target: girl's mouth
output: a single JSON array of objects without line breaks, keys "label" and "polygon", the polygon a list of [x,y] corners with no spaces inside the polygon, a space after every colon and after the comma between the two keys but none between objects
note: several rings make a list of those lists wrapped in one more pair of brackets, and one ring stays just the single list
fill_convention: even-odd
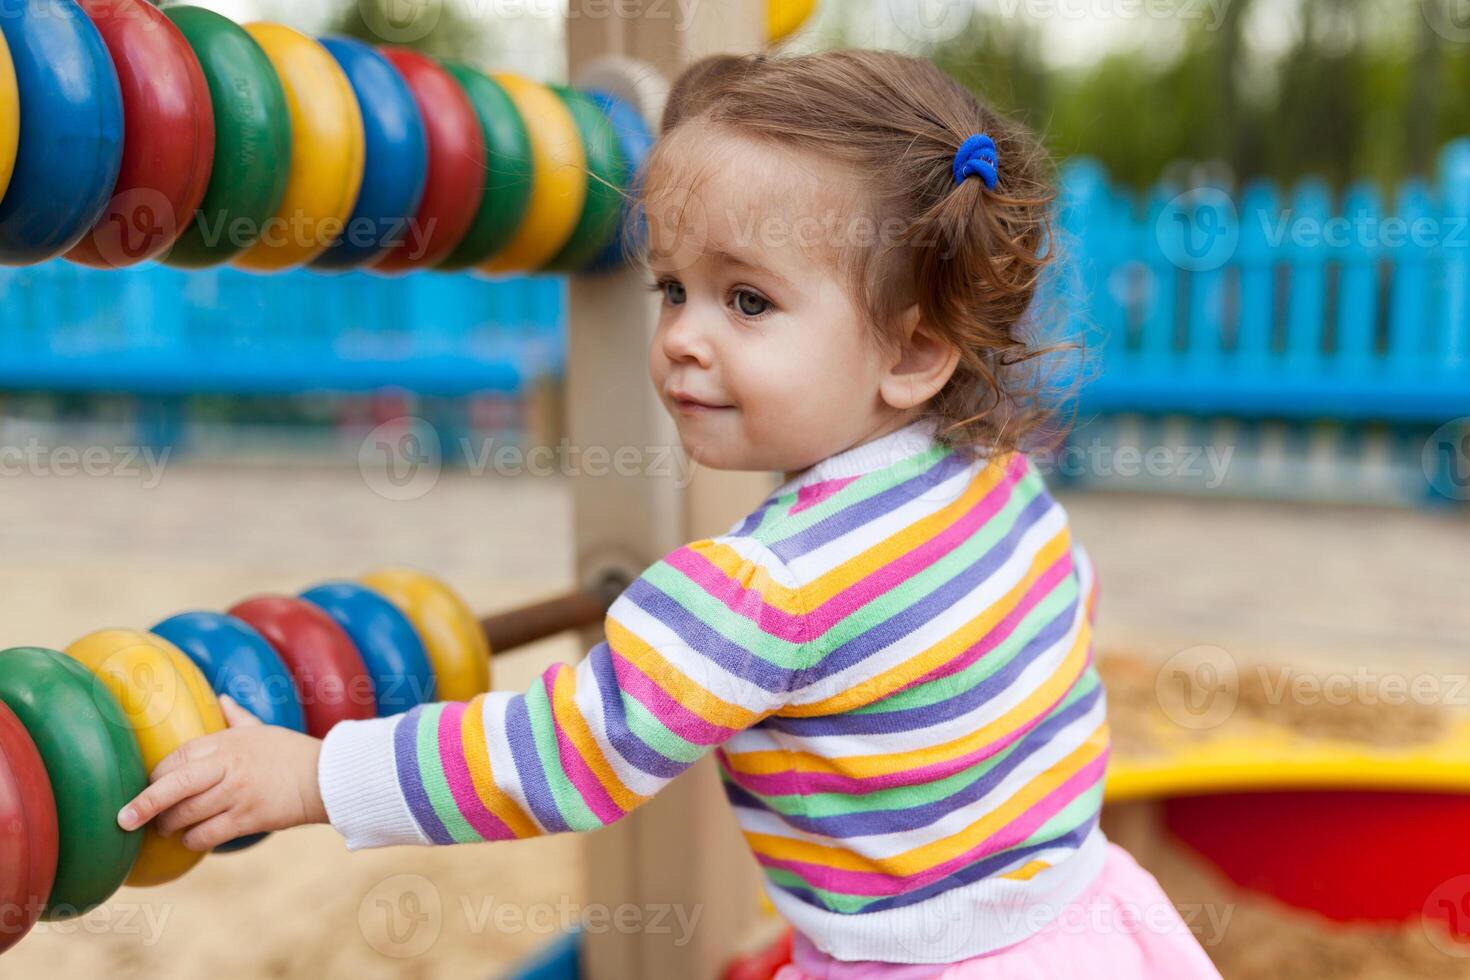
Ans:
[{"label": "girl's mouth", "polygon": [[735,406],[705,401],[680,392],[670,392],[670,399],[673,405],[680,413],[689,414],[701,414],[730,409]]}]

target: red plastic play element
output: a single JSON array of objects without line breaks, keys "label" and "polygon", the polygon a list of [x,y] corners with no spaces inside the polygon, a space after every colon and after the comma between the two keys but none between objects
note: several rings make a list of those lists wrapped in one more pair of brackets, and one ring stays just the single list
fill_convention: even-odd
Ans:
[{"label": "red plastic play element", "polygon": [[0,701],[0,953],[8,949],[25,936],[36,922],[51,892],[57,866],[59,836],[53,789],[36,745],[11,709]]},{"label": "red plastic play element", "polygon": [[98,30],[111,56],[120,82],[124,114],[124,138],[121,167],[109,207],[98,224],[66,255],[71,261],[94,267],[119,268],[157,257],[171,246],[192,220],[204,196],[212,170],[215,140],[214,114],[210,93],[199,61],[180,30],[153,5],[142,0],[78,0]]},{"label": "red plastic play element", "polygon": [[770,980],[781,967],[791,962],[792,948],[792,931],[788,928],[777,940],[765,948],[753,954],[735,959],[724,973],[723,980]]},{"label": "red plastic play element", "polygon": [[414,219],[373,268],[388,273],[431,267],[445,259],[468,233],[483,194],[486,166],[486,153],[483,132],[471,101],[457,81],[432,58],[409,49],[385,46],[378,49],[404,77],[423,116],[428,145],[428,176],[424,195]]},{"label": "red plastic play element", "polygon": [[1270,895],[1294,907],[1312,910],[1336,921],[1406,922],[1422,916],[1442,920],[1454,936],[1470,940],[1470,796],[1444,793],[1342,790],[1254,792],[1170,798],[1163,802],[1164,821],[1170,831],[1238,885]]},{"label": "red plastic play element", "polygon": [[308,734],[322,739],[338,721],[376,718],[377,708],[372,683],[360,654],[344,630],[320,608],[302,600],[281,596],[264,596],[242,602],[227,612],[256,629],[276,650],[295,682],[305,717]]}]

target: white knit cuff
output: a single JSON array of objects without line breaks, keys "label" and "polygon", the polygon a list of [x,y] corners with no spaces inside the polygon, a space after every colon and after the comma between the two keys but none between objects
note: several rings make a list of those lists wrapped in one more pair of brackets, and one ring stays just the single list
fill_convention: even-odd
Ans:
[{"label": "white knit cuff", "polygon": [[398,782],[394,746],[394,734],[400,716],[367,720],[338,722],[326,735],[320,755],[318,769],[319,787],[330,824],[345,838],[348,850],[397,845],[426,845],[432,843],[420,830],[413,818]]}]

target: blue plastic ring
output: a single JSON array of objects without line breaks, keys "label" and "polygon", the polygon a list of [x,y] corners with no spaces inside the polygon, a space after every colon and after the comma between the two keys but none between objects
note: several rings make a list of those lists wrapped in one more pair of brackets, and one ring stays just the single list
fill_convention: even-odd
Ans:
[{"label": "blue plastic ring", "polygon": [[20,99],[20,139],[13,175],[0,207],[0,265],[36,264],[68,251],[100,220],[112,195],[120,169],[123,140],[123,110],[118,76],[99,32],[74,0],[28,0],[7,5],[0,26],[12,57]]},{"label": "blue plastic ring", "polygon": [[[174,616],[154,626],[150,632],[174,644],[200,668],[217,694],[226,694],[265,723],[305,733],[305,720],[294,682],[279,655],[259,633],[239,619],[215,612],[192,612]],[[236,852],[255,845],[265,838],[266,834],[255,834],[229,841],[214,849],[221,852]]]},{"label": "blue plastic ring", "polygon": [[384,717],[406,712],[417,705],[435,700],[435,681],[423,643],[408,618],[385,598],[371,589],[351,582],[331,582],[303,592],[299,597],[319,607],[343,628],[359,651],[374,687],[378,717]]},{"label": "blue plastic ring", "polygon": [[407,232],[407,223],[417,212],[425,189],[428,173],[427,139],[421,113],[405,80],[389,61],[370,46],[350,38],[330,37],[319,40],[346,73],[357,98],[363,117],[366,150],[363,181],[357,202],[342,234],[311,265],[318,269],[343,270],[372,263]]},{"label": "blue plastic ring", "polygon": [[[589,90],[587,94],[608,118],[629,169],[621,185],[635,197],[642,178],[643,165],[654,144],[654,138],[641,114],[630,104],[612,93],[602,90]],[[625,204],[618,232],[598,256],[585,269],[589,272],[604,272],[623,266],[628,261],[625,246],[629,220],[639,220],[640,235],[646,236],[646,221],[639,210],[631,208]]]}]

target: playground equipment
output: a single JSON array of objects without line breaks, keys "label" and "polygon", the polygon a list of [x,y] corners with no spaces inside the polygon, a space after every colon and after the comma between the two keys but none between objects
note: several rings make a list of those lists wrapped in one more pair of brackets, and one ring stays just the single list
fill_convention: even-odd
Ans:
[{"label": "playground equipment", "polygon": [[[637,276],[617,270],[628,211],[588,184],[588,169],[630,187],[650,144],[668,80],[693,57],[718,51],[759,50],[768,42],[766,11],[756,4],[720,1],[639,16],[573,16],[567,25],[574,90],[556,90],[513,76],[442,64],[432,104],[411,83],[404,52],[377,47],[372,65],[351,45],[322,44],[279,32],[246,30],[204,10],[172,7],[164,13],[188,43],[207,85],[215,136],[209,176],[202,202],[157,256],[172,268],[288,266],[390,270],[413,259],[389,244],[412,218],[433,213],[466,224],[457,242],[426,237],[435,268],[506,272],[585,268],[612,274],[574,277],[569,284],[569,430],[582,444],[668,446],[677,438],[654,393],[626,383],[639,376],[657,304]],[[118,177],[128,111],[107,49],[75,0],[27,0],[18,16],[0,17],[1,37],[14,54],[16,86],[0,71],[0,162],[14,156],[14,176],[0,206],[0,264],[28,265],[70,250],[97,226]],[[709,761],[608,832],[589,866],[591,899],[607,905],[681,901],[706,910],[698,936],[689,945],[616,932],[589,938],[584,962],[592,977],[713,976],[724,965],[758,912],[756,874],[728,844],[734,831]],[[47,706],[23,716],[60,802],[57,876],[45,914],[77,913],[104,901],[136,867],[145,835],[118,832],[114,814],[146,780],[142,748],[123,720],[123,706],[79,661],[57,651],[6,651],[0,685],[29,683],[6,703]],[[218,614],[176,616],[157,627],[195,665],[192,674],[150,640],[139,656],[182,697],[179,712],[209,715],[202,678],[250,705],[239,678],[280,679],[266,647],[292,682],[306,731],[321,735],[338,719],[376,715],[368,664],[337,619],[300,598],[255,598],[228,611],[238,621],[222,626]],[[593,641],[610,588],[680,544],[725,528],[769,487],[763,475],[717,476],[701,471],[685,486],[653,473],[599,480],[574,488],[578,578],[585,592],[479,625],[490,650],[571,628]],[[346,211],[369,218],[363,237],[305,234],[294,252],[256,248],[293,184],[314,195],[332,181],[308,182],[324,171],[360,187]],[[447,652],[468,634],[464,613],[424,626],[444,597],[411,599],[374,576],[387,601],[402,603],[444,694],[482,688],[466,654]],[[318,118],[292,97],[344,99],[348,88],[363,119],[360,171],[342,164],[341,133],[324,135],[324,159],[305,158],[296,132]],[[448,203],[429,200],[430,190],[455,184],[433,175],[436,133],[441,145],[491,146],[490,174]],[[322,367],[269,371],[268,390],[298,389]],[[320,218],[345,213],[339,196],[302,196],[303,211]],[[385,360],[350,378],[354,388],[399,381]],[[425,139],[419,155],[398,82],[408,89]],[[195,390],[192,370],[162,381],[165,390]],[[323,92],[294,92],[309,69],[321,72]],[[236,300],[250,301],[231,273],[220,279]],[[388,94],[366,94],[374,67]],[[55,61],[36,56],[39,47],[73,52]],[[27,853],[45,867],[46,847],[26,843]],[[66,158],[47,159],[48,147],[71,146]],[[23,892],[40,892],[38,880],[26,879]],[[131,253],[102,257],[125,265]],[[807,12],[811,3],[776,4]]]},{"label": "playground equipment", "polygon": [[1470,847],[1460,830],[1470,819],[1470,720],[1455,720],[1433,741],[1407,746],[1383,746],[1303,734],[1259,717],[1232,717],[1216,731],[1201,732],[1157,718],[1150,735],[1156,747],[1144,754],[1115,753],[1110,761],[1104,800],[1117,811],[1131,809],[1129,832],[1147,836],[1165,829],[1240,885],[1337,921],[1411,922],[1423,916],[1442,920],[1451,933],[1470,940],[1470,924],[1457,914],[1454,902],[1436,903],[1430,899],[1453,869],[1468,866]]},{"label": "playground equipment", "polygon": [[188,269],[226,262],[257,273],[309,266],[332,271],[365,266],[387,274],[437,268],[502,273],[592,271],[615,263],[627,189],[652,141],[645,115],[628,109],[618,94],[544,85],[514,75],[441,62],[415,51],[336,38],[317,41],[278,23],[234,24],[215,13],[185,6],[161,12],[144,0],[25,0],[0,21],[0,264],[29,265],[60,255],[81,264],[119,269],[153,258]]},{"label": "playground equipment", "polygon": [[[1212,850],[1218,863],[1297,904],[1308,904],[1296,885],[1317,879],[1345,896],[1379,890],[1408,914],[1407,887],[1350,886],[1324,866],[1346,847],[1368,855],[1376,820],[1392,827],[1382,839],[1417,839],[1436,832],[1464,800],[1467,735],[1461,731],[1432,749],[1369,751],[1341,744],[1296,742],[1283,731],[1263,731],[1131,759],[1115,756],[1108,789],[1108,807],[1161,806],[1175,834]],[[585,591],[469,627],[472,616],[429,611],[439,598],[412,597],[396,576],[371,576],[363,583],[404,612],[441,696],[467,697],[485,688],[470,666],[485,653],[572,628],[590,640],[618,580],[692,538],[723,529],[767,488],[763,478],[715,478],[702,470],[686,488],[645,475],[574,484],[577,574]],[[702,910],[700,929],[687,945],[611,930],[583,938],[583,973],[596,978],[713,977],[748,934],[757,890],[707,760],[636,812],[603,832],[589,859],[589,901],[605,905],[675,903]],[[0,691],[28,733],[52,785],[59,831],[52,905],[83,909],[104,900],[138,864],[144,835],[117,832],[113,816],[146,777],[138,740],[102,716],[88,669],[60,652],[6,651]],[[216,690],[243,688],[221,664],[239,657],[236,677],[290,678],[306,730],[320,735],[342,718],[374,716],[381,706],[370,696],[379,681],[397,681],[401,697],[428,690],[420,663],[395,646],[370,664],[352,637],[349,597],[335,615],[298,598],[264,597],[240,604],[218,648],[186,642],[159,624]],[[496,246],[466,245],[479,221],[496,217],[470,192],[452,212],[469,228],[436,268],[547,269],[590,216],[587,184],[558,184],[571,168],[617,170],[585,108],[553,89],[508,76],[484,76],[516,110],[530,151],[530,190],[515,228],[495,228]],[[572,439],[585,445],[670,445],[675,436],[652,391],[632,390],[626,379],[641,377],[654,302],[633,275],[581,276],[570,281],[569,421]],[[772,26],[750,4],[702,4],[694,19],[574,17],[567,23],[573,73],[618,137],[624,173],[636,172],[634,142],[613,109],[638,122],[659,116],[658,85],[690,57],[713,50],[758,50]],[[22,828],[30,864],[3,884],[24,894],[38,891],[47,861],[45,803],[24,740],[5,740],[8,778],[0,778],[0,806],[25,815],[2,826]],[[275,213],[297,163],[284,147],[241,172],[230,193],[252,181],[277,192],[267,207],[253,201],[262,222]],[[374,213],[360,263],[379,263],[390,228],[429,211],[406,196]],[[474,124],[488,145],[491,104],[452,65],[439,67],[464,90],[459,138]],[[143,652],[203,718],[204,691],[174,657]],[[408,88],[425,130],[424,173],[433,169],[433,121],[395,53],[378,52]],[[220,30],[219,62],[248,51],[256,68],[271,62],[243,29]],[[654,70],[610,80],[595,69],[608,52],[653,61]],[[1256,827],[1271,829],[1285,844],[1267,856],[1243,854],[1242,838]],[[362,186],[374,183],[373,130],[365,123]],[[234,259],[230,247],[204,242],[200,265]],[[332,55],[362,105],[364,87],[339,51]],[[389,165],[416,174],[410,136]],[[269,142],[275,135],[241,104],[233,109]],[[338,238],[312,260],[314,269],[330,263]],[[273,71],[256,79],[261,93],[281,84]],[[217,169],[225,134],[216,98]],[[208,81],[214,63],[191,38]],[[15,172],[35,182],[38,170],[21,160]],[[1352,820],[1322,820],[1333,808],[1354,813]],[[9,688],[34,675],[39,678],[13,699]],[[280,664],[262,669],[261,650],[269,648]],[[18,853],[14,838],[2,838],[0,854]],[[169,14],[187,37],[184,11]],[[88,842],[86,861],[79,861],[78,839]],[[1344,316],[1366,307],[1340,303]]]},{"label": "playground equipment", "polygon": [[[363,583],[338,581],[307,590],[299,599],[265,595],[240,604],[230,614],[191,612],[168,618],[149,631],[105,630],[87,635],[65,651],[20,647],[0,652],[0,819],[0,898],[7,910],[25,910],[0,921],[0,950],[21,939],[37,919],[58,920],[80,915],[104,901],[122,884],[145,887],[163,884],[189,872],[204,856],[149,828],[129,833],[117,829],[116,811],[147,785],[147,772],[187,741],[227,727],[216,695],[228,694],[263,721],[321,735],[339,719],[397,713],[436,697],[436,681],[464,700],[488,690],[490,650],[511,648],[601,619],[613,592],[574,594],[477,622],[456,593],[422,572],[394,568],[366,576]],[[225,844],[220,850],[241,850],[259,841],[259,836]]]}]

